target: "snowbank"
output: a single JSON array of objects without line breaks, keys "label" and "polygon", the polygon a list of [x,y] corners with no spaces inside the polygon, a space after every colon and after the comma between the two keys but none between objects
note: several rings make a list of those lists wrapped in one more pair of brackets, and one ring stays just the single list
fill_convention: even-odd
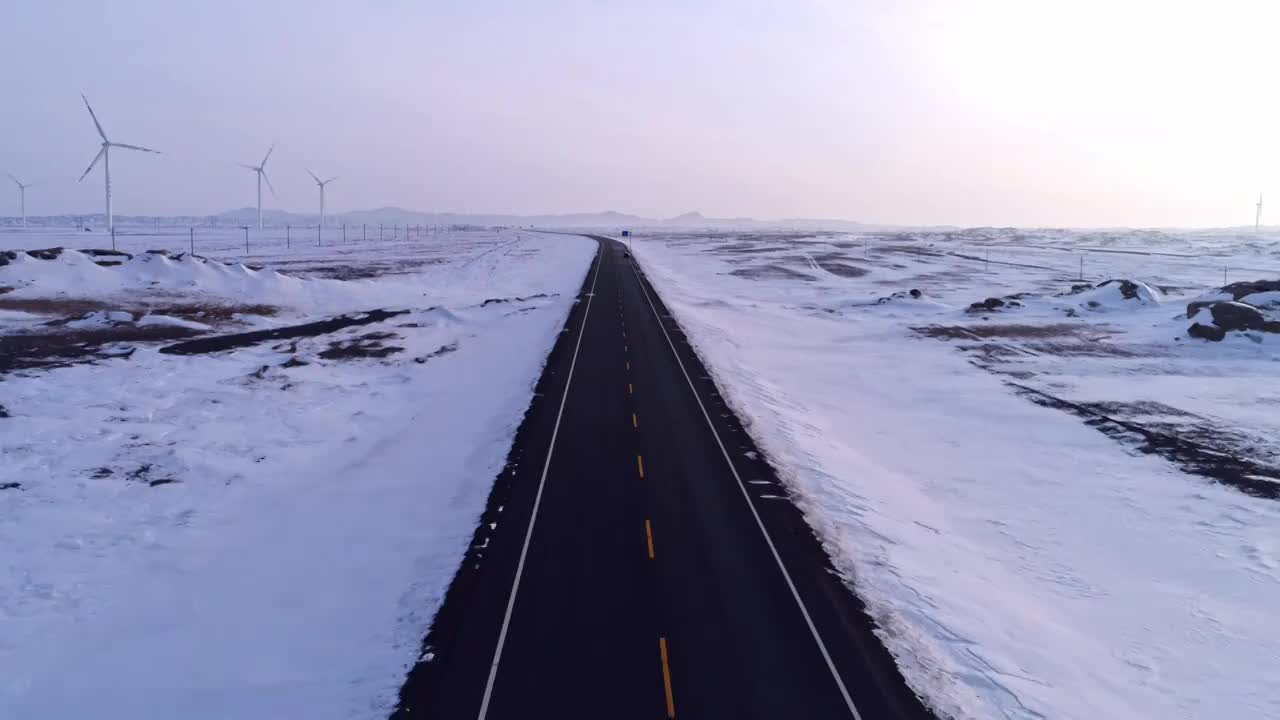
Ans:
[{"label": "snowbank", "polygon": [[295,277],[267,268],[255,269],[240,263],[227,263],[188,254],[173,255],[145,252],[131,255],[124,253],[101,256],[85,251],[66,249],[34,255],[28,252],[15,252],[12,260],[0,267],[0,287],[13,288],[11,298],[56,297],[113,299],[134,304],[151,297],[196,302],[215,300],[240,303],[272,303],[290,307],[300,312],[337,312],[360,304],[404,302],[419,297],[421,293],[401,280],[349,281]]}]

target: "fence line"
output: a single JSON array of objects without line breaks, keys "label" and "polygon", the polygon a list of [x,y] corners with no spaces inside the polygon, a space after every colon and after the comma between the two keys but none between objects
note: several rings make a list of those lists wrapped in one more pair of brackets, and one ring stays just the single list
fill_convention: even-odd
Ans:
[{"label": "fence line", "polygon": [[[1004,267],[1007,273],[1020,269],[1028,272],[1051,273],[1063,281],[1100,282],[1111,279],[1127,279],[1149,282],[1152,276],[1169,276],[1174,273],[1205,286],[1215,286],[1220,276],[1222,286],[1234,281],[1251,280],[1280,275],[1280,266],[1239,266],[1242,258],[1225,255],[1186,255],[1167,253],[1148,253],[1138,250],[1122,252],[1084,248],[1063,250],[1047,246],[1006,246],[1007,252],[1001,252],[1002,246],[966,246],[932,249],[958,262],[967,261],[979,266],[980,273],[988,274]],[[864,254],[877,251],[873,243],[864,247]]]},{"label": "fence line", "polygon": [[[293,251],[292,236],[293,225],[267,226],[260,230],[250,225],[202,224],[164,225],[153,222],[112,228],[108,233],[111,249],[118,251],[141,252],[145,250],[166,250],[170,252],[197,254],[203,252],[246,257],[265,253]],[[493,232],[495,228],[471,225],[449,225],[393,224],[391,237],[387,237],[384,224],[378,224],[378,236],[371,239],[367,222],[359,225],[359,233],[350,232],[354,226],[345,223],[338,225],[306,225],[297,227],[316,233],[316,245],[321,247],[341,245],[350,246],[427,241],[444,233]],[[66,227],[45,227],[49,230],[66,230],[68,235],[78,235],[83,226]],[[299,252],[307,252],[305,243],[298,248]],[[77,246],[87,247],[87,243],[75,242]],[[93,237],[107,239],[96,233]]]}]

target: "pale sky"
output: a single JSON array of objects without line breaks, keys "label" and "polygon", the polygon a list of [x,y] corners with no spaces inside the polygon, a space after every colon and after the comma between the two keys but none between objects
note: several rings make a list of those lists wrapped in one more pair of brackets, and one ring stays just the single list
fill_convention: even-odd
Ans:
[{"label": "pale sky", "polygon": [[[28,213],[102,212],[102,171],[76,183],[100,144],[79,95],[86,92],[112,140],[158,148],[165,156],[112,152],[115,205],[118,214],[205,214],[254,204],[254,177],[234,163],[254,163],[276,142],[268,173],[280,195],[266,206],[313,212],[318,194],[303,168],[342,178],[328,189],[332,211],[394,205],[425,211],[540,213],[616,210],[660,218],[696,209],[710,216],[835,217],[876,223],[1068,226],[1215,226],[1252,224],[1257,193],[1266,191],[1280,221],[1280,3],[1269,0],[1074,0],[1068,3],[1027,0],[540,0],[438,0],[302,1],[43,0],[9,4],[1,46],[0,170],[40,184],[28,191]],[[17,189],[3,179],[0,214],[16,214]]]}]

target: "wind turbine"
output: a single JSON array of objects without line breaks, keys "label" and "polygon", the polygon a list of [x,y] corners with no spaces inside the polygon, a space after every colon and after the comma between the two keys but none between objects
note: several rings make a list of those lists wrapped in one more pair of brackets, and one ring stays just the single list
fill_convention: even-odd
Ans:
[{"label": "wind turbine", "polygon": [[339,178],[336,176],[322,181],[313,173],[308,168],[307,173],[311,176],[318,186],[320,191],[320,218],[319,223],[322,228],[324,226],[325,210],[325,189],[326,185]]},{"label": "wind turbine", "polygon": [[113,219],[111,197],[111,183],[109,149],[115,147],[136,150],[160,155],[160,151],[128,144],[111,142],[106,135],[86,97],[82,94],[83,99],[90,114],[98,133],[102,139],[102,144],[100,150],[78,182],[82,181],[94,168],[100,159],[104,161],[105,187],[105,209],[108,231],[113,230]]},{"label": "wind turbine", "polygon": [[26,228],[27,224],[25,210],[25,190],[33,185],[31,184],[24,184],[11,174],[7,174],[10,179],[16,184],[20,191],[20,205],[22,221],[22,226]]},{"label": "wind turbine", "polygon": [[1260,191],[1259,198],[1256,208],[1257,206],[1255,221],[1255,233],[1260,229],[1260,222],[1263,203],[1263,197]]},{"label": "wind turbine", "polygon": [[257,205],[258,229],[262,230],[263,226],[262,213],[262,197],[261,190],[264,179],[273,197],[277,197],[274,189],[265,173],[265,166],[275,147],[271,146],[268,150],[263,160],[260,165],[256,166],[245,164],[241,164],[242,167],[254,171],[257,175]]}]

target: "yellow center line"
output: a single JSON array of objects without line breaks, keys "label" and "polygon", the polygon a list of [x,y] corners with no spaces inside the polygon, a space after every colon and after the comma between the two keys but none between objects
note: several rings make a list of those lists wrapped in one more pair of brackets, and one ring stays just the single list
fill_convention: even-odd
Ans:
[{"label": "yellow center line", "polygon": [[625,342],[624,344],[624,352],[628,352],[629,351],[629,347]]},{"label": "yellow center line", "polygon": [[647,543],[649,559],[653,560],[655,558],[653,541],[650,520],[646,518],[645,524]]},{"label": "yellow center line", "polygon": [[628,383],[628,390],[629,394],[633,394],[633,385],[630,383]]},{"label": "yellow center line", "polygon": [[626,370],[630,371],[630,364],[628,360],[626,363]]},{"label": "yellow center line", "polygon": [[674,703],[669,666],[667,648],[665,638],[660,638],[660,652],[662,664],[667,714],[667,717],[673,719],[675,715]]},{"label": "yellow center line", "polygon": [[633,423],[633,428],[638,428],[638,420],[637,416],[634,412],[632,415]]},{"label": "yellow center line", "polygon": [[644,479],[644,471],[642,457],[637,453],[637,463],[638,471],[640,479]]}]

